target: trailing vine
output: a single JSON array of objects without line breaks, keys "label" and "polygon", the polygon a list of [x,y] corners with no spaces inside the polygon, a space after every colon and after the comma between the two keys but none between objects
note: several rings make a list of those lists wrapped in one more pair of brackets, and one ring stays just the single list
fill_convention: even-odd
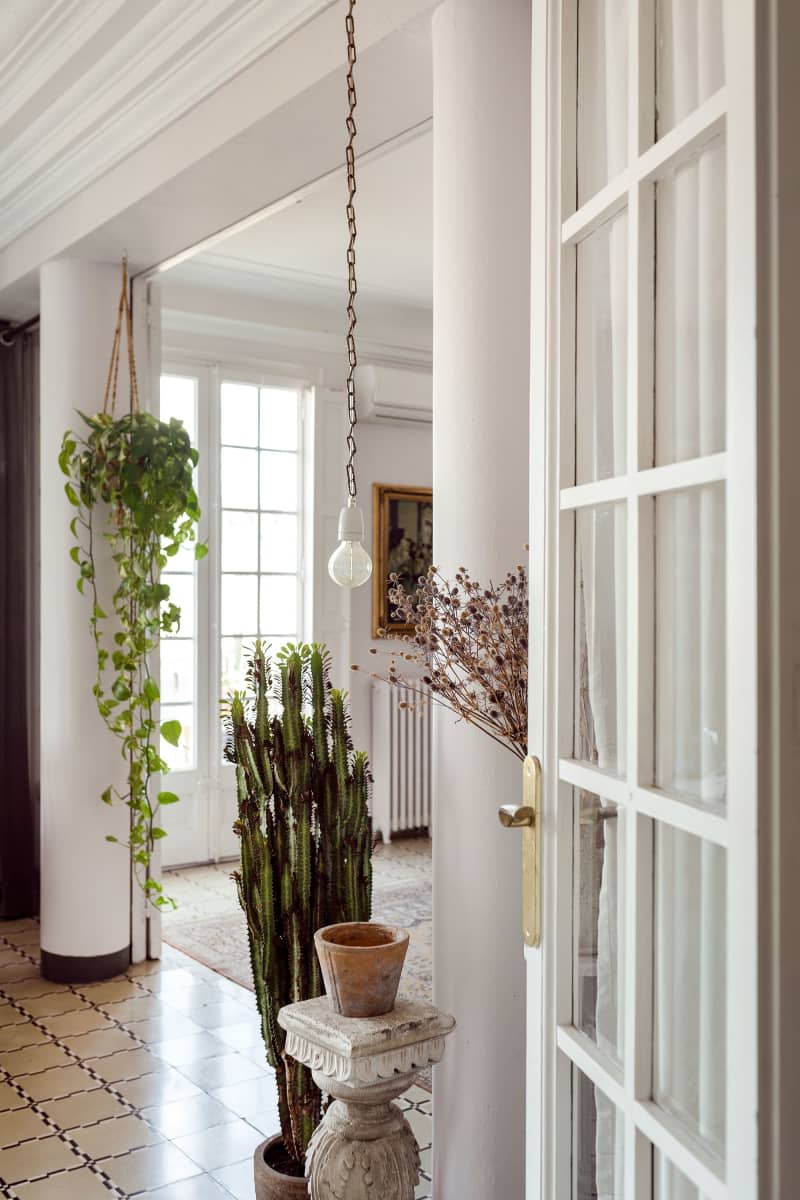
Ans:
[{"label": "trailing vine", "polygon": [[[181,609],[170,599],[170,586],[161,579],[162,570],[185,543],[195,542],[200,511],[192,475],[199,458],[182,423],[173,418],[167,423],[139,410],[127,289],[127,270],[123,263],[123,288],[103,411],[91,417],[78,413],[87,428],[83,435],[66,431],[58,462],[66,477],[65,494],[77,511],[69,526],[76,541],[69,552],[78,570],[77,589],[91,600],[89,626],[96,646],[97,670],[93,690],[99,712],[109,730],[120,739],[122,756],[128,761],[126,792],[109,785],[102,794],[103,803],[125,802],[131,813],[128,845],[136,877],[149,902],[157,908],[174,906],[150,871],[155,843],[166,835],[159,821],[161,807],[178,802],[175,792],[163,790],[152,796],[152,777],[168,773],[168,765],[159,753],[155,713],[161,694],[149,666],[162,634],[179,630]],[[114,414],[122,316],[127,320],[132,410],[117,418]],[[100,549],[114,561],[116,585],[109,600],[99,594],[97,561]],[[160,736],[177,747],[182,725],[173,719],[160,724]],[[195,544],[195,558],[205,557],[207,546]]]}]

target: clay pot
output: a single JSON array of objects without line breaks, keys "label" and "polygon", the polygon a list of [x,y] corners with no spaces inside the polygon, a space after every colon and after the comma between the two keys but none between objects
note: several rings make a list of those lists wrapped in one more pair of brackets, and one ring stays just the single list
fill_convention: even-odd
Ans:
[{"label": "clay pot", "polygon": [[369,922],[333,924],[315,932],[315,942],[327,993],[336,1012],[344,1016],[361,1018],[382,1015],[393,1009],[409,941],[408,930]]},{"label": "clay pot", "polygon": [[260,1144],[254,1152],[254,1172],[256,1200],[308,1200],[308,1180],[304,1177],[291,1176],[283,1173],[278,1169],[281,1161],[286,1155],[281,1136],[276,1135]]}]

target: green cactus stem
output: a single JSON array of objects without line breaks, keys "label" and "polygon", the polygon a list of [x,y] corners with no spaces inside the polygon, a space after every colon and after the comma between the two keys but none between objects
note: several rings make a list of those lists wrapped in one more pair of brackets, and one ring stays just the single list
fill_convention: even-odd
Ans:
[{"label": "green cactus stem", "polygon": [[289,644],[279,651],[273,663],[259,640],[249,661],[246,691],[233,693],[225,704],[226,758],[236,765],[238,815],[234,827],[240,841],[240,868],[234,873],[239,901],[246,918],[254,985],[267,1058],[276,1073],[281,1131],[287,1153],[301,1167],[311,1137],[322,1117],[322,1096],[308,1069],[285,1054],[285,1035],[276,1018],[283,1005],[321,995],[323,986],[313,940],[316,929],[337,922],[370,920],[372,899],[371,826],[368,806],[371,781],[366,753],[353,751],[347,695],[330,685],[330,655],[323,645]]}]

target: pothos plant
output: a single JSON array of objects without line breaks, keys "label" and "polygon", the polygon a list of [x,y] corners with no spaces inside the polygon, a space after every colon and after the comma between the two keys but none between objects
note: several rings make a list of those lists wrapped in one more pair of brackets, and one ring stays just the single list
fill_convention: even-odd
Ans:
[{"label": "pothos plant", "polygon": [[[152,777],[168,773],[168,765],[159,753],[155,710],[160,698],[159,687],[151,672],[151,659],[162,635],[180,628],[180,608],[170,600],[170,586],[161,579],[161,571],[186,543],[195,542],[200,510],[192,476],[199,456],[180,420],[166,422],[139,410],[126,271],[123,263],[123,288],[103,411],[91,417],[78,413],[87,428],[83,434],[65,433],[58,464],[68,479],[64,491],[77,511],[69,526],[76,541],[69,552],[78,570],[77,589],[91,599],[89,625],[96,647],[97,671],[93,689],[98,709],[109,730],[120,739],[122,754],[128,764],[126,792],[109,785],[101,795],[106,805],[122,800],[131,810],[129,845],[135,875],[149,902],[156,907],[174,906],[150,871],[154,844],[166,835],[158,820],[161,807],[179,801],[175,792],[164,790],[152,795]],[[114,414],[122,315],[127,319],[132,410],[117,418]],[[103,542],[115,566],[115,585],[111,597],[100,596],[97,558]],[[177,747],[181,734],[181,723],[173,719],[160,725],[160,735]],[[195,558],[205,557],[207,546],[195,544]]]}]

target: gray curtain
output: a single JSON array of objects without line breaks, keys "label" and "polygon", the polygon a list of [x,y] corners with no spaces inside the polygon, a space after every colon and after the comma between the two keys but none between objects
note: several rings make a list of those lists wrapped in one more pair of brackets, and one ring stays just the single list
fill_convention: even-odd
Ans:
[{"label": "gray curtain", "polygon": [[39,842],[39,613],[38,609],[39,543],[38,415],[39,411],[39,333],[17,335],[11,347],[0,344],[0,636],[2,643],[0,650],[0,918],[14,918],[38,912],[39,880],[38,846]]}]

